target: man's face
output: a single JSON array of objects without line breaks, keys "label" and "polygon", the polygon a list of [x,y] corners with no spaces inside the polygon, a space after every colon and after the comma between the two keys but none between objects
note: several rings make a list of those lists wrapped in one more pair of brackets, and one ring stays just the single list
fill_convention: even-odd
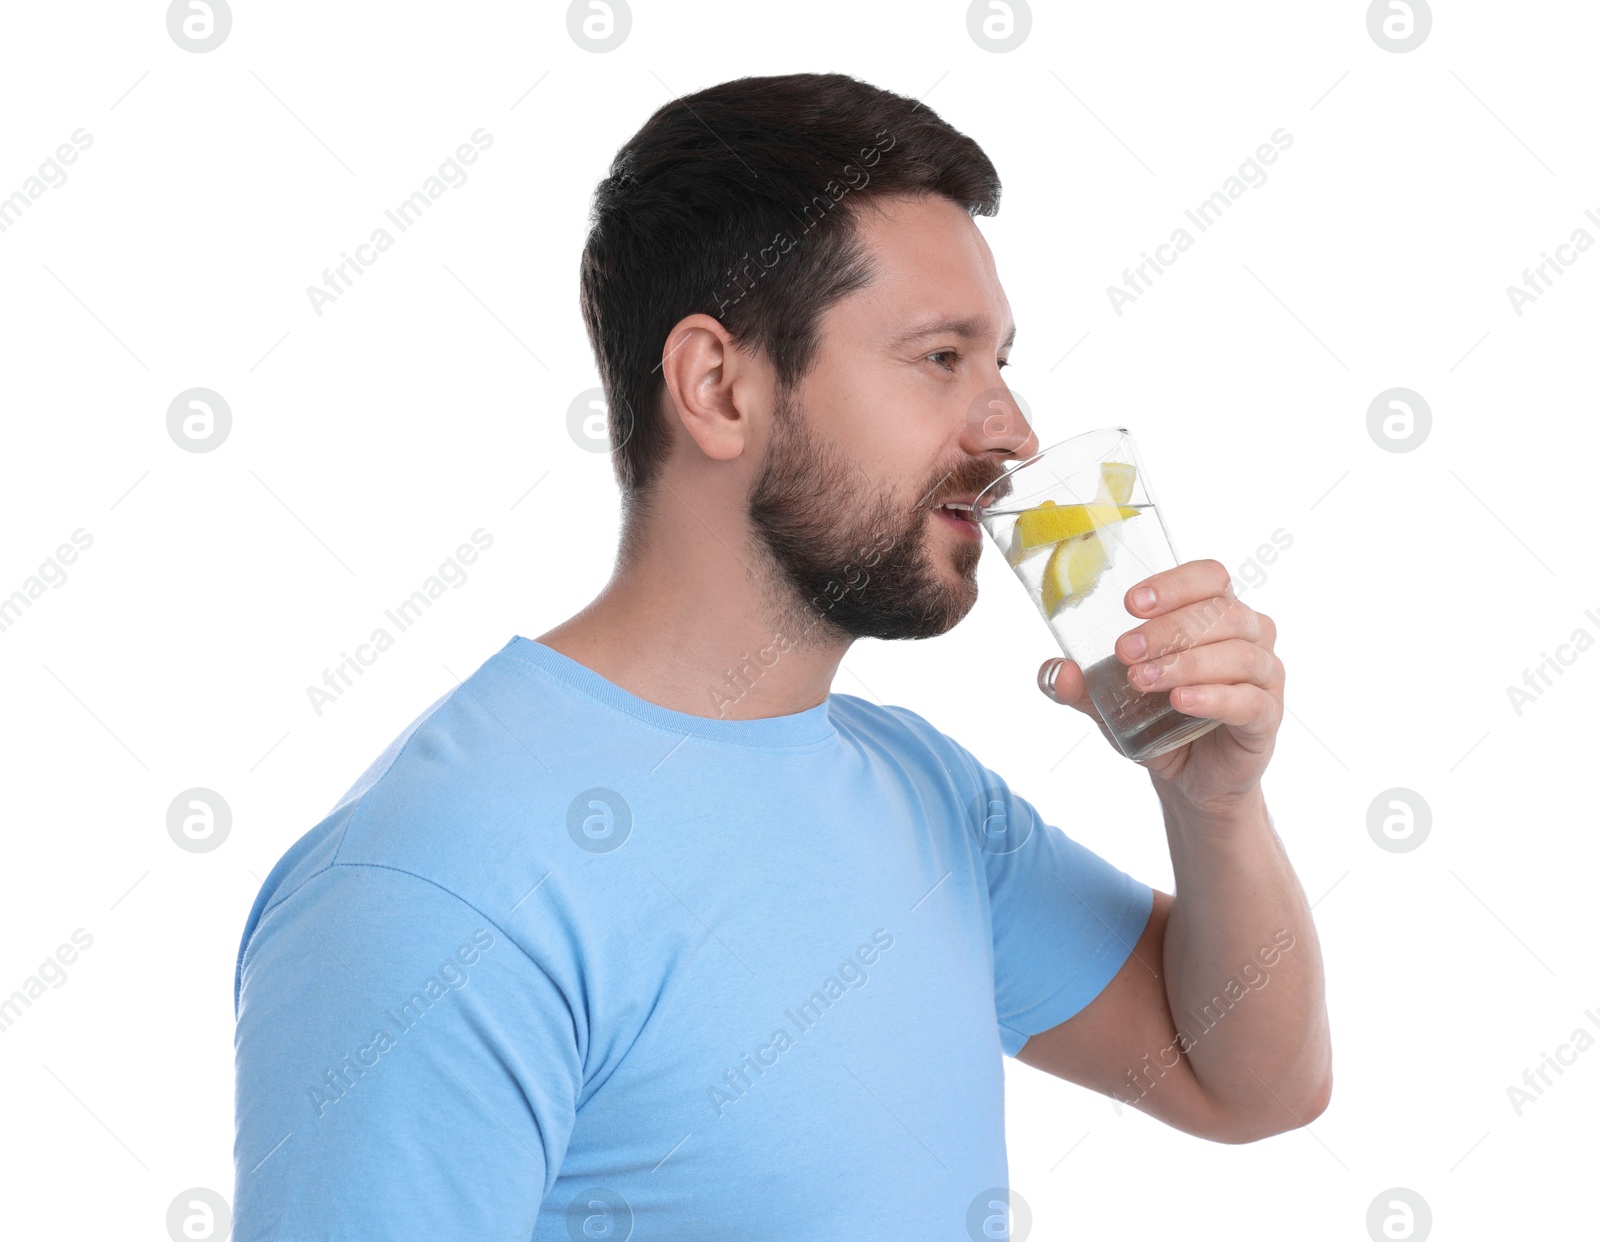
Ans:
[{"label": "man's face", "polygon": [[817,359],[796,393],[779,394],[765,459],[749,496],[751,528],[803,609],[801,625],[834,636],[916,639],[941,635],[962,619],[975,603],[983,532],[971,519],[940,507],[948,500],[968,501],[1003,472],[1003,463],[1033,454],[1039,444],[999,377],[1014,329],[989,249],[967,212],[947,199],[885,199],[858,218],[858,237],[876,272],[872,284],[830,307],[821,321]]}]

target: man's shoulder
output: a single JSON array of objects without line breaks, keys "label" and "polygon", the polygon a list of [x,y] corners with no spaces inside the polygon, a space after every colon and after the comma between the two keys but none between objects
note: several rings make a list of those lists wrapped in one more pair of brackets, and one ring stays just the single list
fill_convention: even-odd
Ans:
[{"label": "man's shoulder", "polygon": [[832,699],[843,704],[843,709],[835,711],[835,716],[910,762],[932,762],[963,786],[982,782],[984,769],[970,751],[932,721],[914,709],[901,705],[873,702],[848,694],[833,692]]},{"label": "man's shoulder", "polygon": [[[541,808],[571,783],[556,759],[541,760],[542,739],[528,736],[528,715],[516,716],[496,694],[502,674],[486,666],[428,706],[398,734],[329,811],[286,850],[264,882],[246,928],[245,939],[270,911],[314,879],[326,884],[376,870],[400,873],[475,902],[486,888],[485,880],[509,858],[528,855],[529,834],[549,830]],[[518,710],[529,713],[540,705],[525,697]]]}]

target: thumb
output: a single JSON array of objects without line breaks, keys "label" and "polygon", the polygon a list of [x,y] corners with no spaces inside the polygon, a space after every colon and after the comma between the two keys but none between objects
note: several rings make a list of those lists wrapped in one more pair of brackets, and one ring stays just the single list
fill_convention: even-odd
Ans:
[{"label": "thumb", "polygon": [[1081,668],[1075,661],[1064,657],[1057,657],[1044,663],[1039,669],[1038,684],[1041,692],[1057,703],[1071,707],[1093,719],[1107,739],[1111,738],[1103,719],[1087,693]]},{"label": "thumb", "polygon": [[1040,691],[1057,703],[1093,713],[1093,708],[1086,695],[1081,668],[1075,661],[1064,657],[1057,657],[1045,662],[1039,669],[1038,684]]}]

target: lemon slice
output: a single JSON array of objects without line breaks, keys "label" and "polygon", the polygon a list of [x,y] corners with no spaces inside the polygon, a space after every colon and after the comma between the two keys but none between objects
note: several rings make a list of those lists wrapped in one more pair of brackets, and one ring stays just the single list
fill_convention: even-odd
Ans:
[{"label": "lemon slice", "polygon": [[1085,534],[1097,529],[1138,515],[1141,511],[1132,505],[1101,504],[1044,505],[1025,511],[1018,516],[1015,529],[1015,550],[1019,553],[1028,549]]},{"label": "lemon slice", "polygon": [[[1043,544],[1027,547],[1022,543],[1020,526],[1014,523],[1010,535],[1010,542],[1005,554],[1008,564],[1014,567],[1024,560],[1044,551],[1047,546]],[[1052,508],[1057,503],[1052,500],[1045,500],[1039,508]]]},{"label": "lemon slice", "polygon": [[1131,497],[1136,473],[1133,464],[1108,461],[1101,463],[1101,481],[1099,491],[1096,497],[1097,501],[1119,505],[1126,505]]},{"label": "lemon slice", "polygon": [[1045,567],[1041,592],[1041,601],[1048,618],[1066,602],[1076,603],[1092,591],[1109,562],[1109,554],[1098,532],[1092,532],[1057,543]]}]

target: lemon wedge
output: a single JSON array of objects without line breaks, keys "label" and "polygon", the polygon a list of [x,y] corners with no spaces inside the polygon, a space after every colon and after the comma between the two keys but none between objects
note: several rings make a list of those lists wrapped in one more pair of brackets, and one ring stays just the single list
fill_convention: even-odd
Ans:
[{"label": "lemon wedge", "polygon": [[1131,497],[1135,478],[1135,468],[1132,464],[1108,461],[1101,463],[1101,482],[1096,501],[1120,505],[1126,505]]},{"label": "lemon wedge", "polygon": [[1051,553],[1044,569],[1040,599],[1047,617],[1053,616],[1061,607],[1078,603],[1094,589],[1110,562],[1109,550],[1101,536],[1100,529],[1138,515],[1142,510],[1127,503],[1132,495],[1137,471],[1132,463],[1101,462],[1099,486],[1093,504],[1059,505],[1049,499],[1017,516],[1005,558],[1013,566],[1049,548]]},{"label": "lemon wedge", "polygon": [[1091,592],[1110,560],[1104,542],[1096,531],[1084,535],[1064,540],[1056,544],[1045,567],[1041,592],[1041,602],[1048,618],[1067,601],[1076,602]]},{"label": "lemon wedge", "polygon": [[[1043,551],[1047,545],[1023,546],[1020,527],[1014,523],[1010,535],[1010,542],[1006,552],[1006,559],[1009,565],[1015,567],[1022,561]],[[1057,502],[1046,499],[1039,508],[1053,508]]]},{"label": "lemon wedge", "polygon": [[1012,530],[1010,544],[1006,552],[1007,563],[1014,566],[1065,539],[1075,539],[1106,525],[1136,515],[1140,510],[1127,504],[1132,494],[1136,471],[1133,464],[1109,461],[1101,463],[1101,478],[1094,505],[1061,505],[1048,499],[1035,509],[1020,515]]},{"label": "lemon wedge", "polygon": [[1137,516],[1141,511],[1137,507],[1112,503],[1045,505],[1024,511],[1018,516],[1014,535],[1020,551],[1085,534],[1102,527]]}]

